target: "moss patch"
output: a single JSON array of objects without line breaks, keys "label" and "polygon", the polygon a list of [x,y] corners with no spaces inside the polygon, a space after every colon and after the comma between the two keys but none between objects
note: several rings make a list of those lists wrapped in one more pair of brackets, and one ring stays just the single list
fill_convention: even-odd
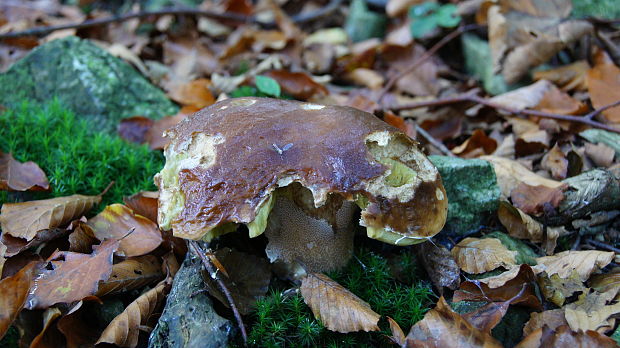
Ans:
[{"label": "moss patch", "polygon": [[[75,194],[98,194],[112,181],[116,182],[104,197],[101,206],[116,202],[122,202],[122,197],[144,190],[156,190],[152,177],[163,167],[163,157],[160,153],[151,151],[145,146],[138,146],[126,142],[117,136],[97,132],[87,121],[79,119],[70,111],[62,106],[57,100],[41,106],[34,103],[24,102],[15,108],[0,114],[0,150],[12,153],[18,161],[33,161],[39,165],[47,175],[53,192],[33,195],[26,194],[28,199],[37,199]],[[0,194],[0,203],[23,199],[21,194],[8,194],[2,190]]]}]

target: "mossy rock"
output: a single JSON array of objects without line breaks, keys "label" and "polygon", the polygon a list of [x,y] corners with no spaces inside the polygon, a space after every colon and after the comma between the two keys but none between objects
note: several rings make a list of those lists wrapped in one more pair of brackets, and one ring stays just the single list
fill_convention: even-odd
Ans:
[{"label": "mossy rock", "polygon": [[162,91],[153,85],[127,63],[109,54],[89,41],[73,37],[67,37],[46,43],[36,48],[25,57],[16,63],[6,72],[0,75],[0,104],[10,108],[20,104],[25,98],[44,103],[55,97],[59,98],[65,106],[79,116],[89,119],[92,128],[102,131],[115,132],[119,119],[139,115],[154,118],[176,113],[177,108],[165,95]]}]

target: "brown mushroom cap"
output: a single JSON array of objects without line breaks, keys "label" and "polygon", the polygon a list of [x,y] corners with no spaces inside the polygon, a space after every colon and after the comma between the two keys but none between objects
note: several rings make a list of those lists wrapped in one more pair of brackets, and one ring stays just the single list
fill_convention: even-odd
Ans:
[{"label": "brown mushroom cap", "polygon": [[[211,238],[224,232],[227,223],[252,223],[261,209],[268,206],[267,215],[273,205],[271,197],[275,189],[297,182],[311,191],[315,208],[323,206],[331,195],[338,194],[345,200],[356,202],[362,209],[361,224],[367,227],[369,237],[399,245],[410,245],[424,240],[438,233],[444,225],[447,212],[447,198],[438,171],[417,147],[417,143],[398,130],[370,114],[350,107],[328,106],[292,101],[262,98],[236,98],[219,102],[194,114],[167,132],[170,142],[165,150],[166,166],[155,178],[160,190],[159,222],[162,228],[171,228],[176,236],[192,239]],[[258,235],[265,229],[261,225]]]}]

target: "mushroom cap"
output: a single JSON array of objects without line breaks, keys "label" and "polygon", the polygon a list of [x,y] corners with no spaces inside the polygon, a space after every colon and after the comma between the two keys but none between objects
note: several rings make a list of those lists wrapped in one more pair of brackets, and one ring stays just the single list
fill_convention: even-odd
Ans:
[{"label": "mushroom cap", "polygon": [[331,195],[336,194],[347,200],[356,202],[362,209],[360,224],[367,227],[369,237],[399,245],[408,245],[423,241],[439,232],[445,223],[447,212],[447,197],[438,171],[419,149],[416,142],[397,129],[385,123],[373,115],[350,107],[332,106],[265,98],[237,98],[225,100],[198,111],[165,133],[171,141],[165,149],[166,165],[155,179],[160,191],[158,220],[163,229],[172,229],[175,236],[191,239],[211,238],[227,231],[228,223],[252,223],[263,208],[271,209],[272,194],[278,188],[297,182],[311,191],[315,208],[323,206]]}]

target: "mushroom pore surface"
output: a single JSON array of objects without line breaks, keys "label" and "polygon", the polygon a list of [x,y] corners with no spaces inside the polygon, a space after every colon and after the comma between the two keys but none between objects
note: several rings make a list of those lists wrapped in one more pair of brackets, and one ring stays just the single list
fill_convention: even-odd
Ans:
[{"label": "mushroom pore surface", "polygon": [[[158,220],[163,229],[172,229],[175,236],[191,239],[210,239],[234,229],[234,224],[246,224],[253,238],[268,229],[271,246],[275,234],[291,233],[307,223],[295,223],[291,217],[305,214],[315,220],[305,234],[329,225],[336,234],[348,224],[337,221],[352,217],[352,202],[362,209],[359,224],[366,226],[369,237],[397,245],[409,245],[426,240],[441,230],[445,222],[447,210],[447,197],[437,170],[418,148],[417,143],[395,128],[385,123],[373,115],[350,107],[332,106],[263,98],[238,98],[221,101],[192,115],[167,132],[170,142],[165,151],[166,165],[155,179],[160,191]],[[273,228],[274,221],[288,219],[279,230]],[[298,194],[305,199],[295,198]]]}]

